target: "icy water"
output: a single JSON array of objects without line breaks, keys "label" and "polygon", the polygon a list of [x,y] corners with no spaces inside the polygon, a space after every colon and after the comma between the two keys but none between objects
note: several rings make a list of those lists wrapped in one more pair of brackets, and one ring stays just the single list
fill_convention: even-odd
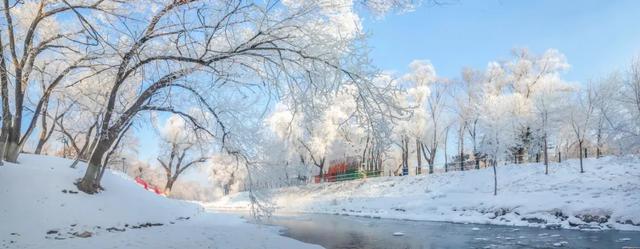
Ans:
[{"label": "icy water", "polygon": [[327,215],[311,214],[313,215],[276,216],[262,222],[271,225],[283,226],[282,235],[305,242],[320,245],[328,249],[390,249],[473,248],[600,248],[606,249],[623,248],[635,248],[640,249],[640,232],[555,230],[536,228],[452,223],[363,218],[349,216]]}]

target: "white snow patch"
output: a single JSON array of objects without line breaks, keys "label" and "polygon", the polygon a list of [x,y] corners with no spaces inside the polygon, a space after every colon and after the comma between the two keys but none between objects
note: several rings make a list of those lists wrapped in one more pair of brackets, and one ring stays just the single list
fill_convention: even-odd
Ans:
[{"label": "white snow patch", "polygon": [[[476,170],[428,175],[397,177],[383,177],[345,182],[317,184],[271,190],[265,190],[280,211],[291,212],[339,214],[401,219],[441,221],[464,223],[528,226],[554,228],[640,230],[640,159],[636,156],[584,159],[585,173],[580,174],[578,160],[570,160],[559,163],[551,163],[549,175],[544,175],[544,164],[498,165],[498,196],[493,196],[493,172],[491,168]],[[238,193],[207,204],[207,208],[245,210],[249,207],[248,193]]]},{"label": "white snow patch", "polygon": [[[77,169],[69,168],[70,160],[51,157],[23,154],[19,159],[19,164],[5,163],[0,170],[0,247],[19,248],[199,248],[322,248],[277,235],[273,229],[248,223],[236,215],[206,212],[199,204],[169,199],[144,190],[126,175],[109,171],[105,173],[102,183],[106,190],[94,195],[88,195],[78,191],[73,182],[84,175],[85,164],[80,164]],[[91,236],[85,239],[77,236],[83,233]],[[239,239],[239,236],[252,239]],[[142,224],[142,228],[133,229]]]}]

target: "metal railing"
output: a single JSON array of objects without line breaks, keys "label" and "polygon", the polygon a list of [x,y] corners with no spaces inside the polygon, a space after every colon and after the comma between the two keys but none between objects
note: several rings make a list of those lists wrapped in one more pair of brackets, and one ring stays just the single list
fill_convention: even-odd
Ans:
[{"label": "metal railing", "polygon": [[352,180],[361,179],[371,177],[378,177],[382,175],[382,171],[357,171],[359,172],[346,173],[342,174],[330,175],[324,175],[322,180],[324,181],[322,182],[336,182]]}]

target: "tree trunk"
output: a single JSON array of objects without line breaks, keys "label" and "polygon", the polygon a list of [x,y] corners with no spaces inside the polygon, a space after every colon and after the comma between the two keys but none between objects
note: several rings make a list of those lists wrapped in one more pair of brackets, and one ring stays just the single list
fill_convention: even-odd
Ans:
[{"label": "tree trunk", "polygon": [[43,129],[40,134],[37,146],[34,152],[34,154],[42,154],[42,148],[43,150],[45,144],[48,142],[54,131],[55,127],[55,123],[56,122],[52,123],[52,127],[49,129]]},{"label": "tree trunk", "polygon": [[47,95],[45,98],[44,96],[44,103],[42,107],[41,127],[38,141],[34,154],[41,154],[42,150],[43,147],[46,141],[48,131],[47,126],[47,116],[49,101],[48,102],[49,98]]},{"label": "tree trunk", "polygon": [[464,134],[463,136],[464,129],[461,129],[459,138],[460,156],[459,161],[460,159],[460,170],[463,171],[464,171]]},{"label": "tree trunk", "polygon": [[[480,169],[480,157],[479,159],[480,154],[477,149],[476,140],[475,135],[472,135],[476,133],[469,133],[473,136],[471,136],[473,145],[473,153],[475,164],[475,169],[478,170]],[[475,125],[474,126],[475,128]]]},{"label": "tree trunk", "polygon": [[449,126],[448,126],[445,132],[444,140],[444,144],[443,148],[444,152],[444,167],[446,173],[448,170],[448,157],[447,150],[448,140]]},{"label": "tree trunk", "polygon": [[97,193],[98,189],[97,179],[101,168],[101,159],[95,159],[101,155],[94,153],[92,157],[87,166],[85,174],[81,181],[77,183],[78,189],[86,193],[91,194]]},{"label": "tree trunk", "polygon": [[434,144],[434,147],[432,149],[432,153],[430,154],[430,158],[428,162],[429,164],[429,174],[433,174],[434,172],[434,168],[435,158],[437,150],[437,148]]},{"label": "tree trunk", "polygon": [[102,189],[101,185],[100,184],[104,174],[105,173],[107,168],[108,168],[108,160],[104,160],[101,165],[99,173],[97,178],[96,181],[95,181],[98,186],[98,189]]},{"label": "tree trunk", "polygon": [[19,139],[19,133],[16,134],[13,130],[14,129],[10,129],[5,146],[5,160],[9,162],[16,163],[20,153]]},{"label": "tree trunk", "polygon": [[78,189],[86,193],[91,194],[97,193],[99,189],[99,175],[101,168],[104,156],[108,149],[111,143],[110,139],[102,138],[96,145],[96,147],[92,154],[91,154],[84,177],[77,184]]},{"label": "tree trunk", "polygon": [[446,150],[446,145],[445,147],[445,161],[444,168],[445,172],[448,172],[448,162]]},{"label": "tree trunk", "polygon": [[584,158],[588,158],[588,152],[587,148],[584,148]]},{"label": "tree trunk", "polygon": [[77,152],[76,158],[73,163],[72,163],[70,167],[72,168],[76,168],[77,165],[82,158],[83,160],[83,157],[87,149],[88,147],[89,149],[89,141],[85,141],[85,142],[82,148],[79,152]]},{"label": "tree trunk", "polygon": [[168,196],[170,195],[171,191],[172,188],[175,181],[173,177],[168,177],[164,190],[164,194]]},{"label": "tree trunk", "polygon": [[493,167],[494,181],[494,196],[498,195],[497,194],[497,172],[496,168],[497,160],[495,160],[493,164],[492,162]]},{"label": "tree trunk", "polygon": [[2,104],[2,127],[0,133],[0,165],[2,165],[5,158],[5,154],[8,140],[8,136],[11,129],[11,121],[13,117],[10,110],[9,91],[8,75],[7,68],[5,61],[4,48],[3,40],[0,33],[0,96]]},{"label": "tree trunk", "polygon": [[323,173],[324,163],[325,159],[323,158],[317,166],[319,167],[319,169],[320,173],[319,171],[320,182],[324,181],[323,180],[324,174],[323,176],[324,171]]},{"label": "tree trunk", "polygon": [[80,155],[77,155],[75,160],[74,161],[70,166],[70,168],[76,168],[78,163],[79,163],[81,158],[80,159]]},{"label": "tree trunk", "polygon": [[[6,129],[4,129],[4,124],[2,130],[1,128],[0,131],[0,166],[3,165],[4,155],[8,134],[7,135]],[[2,122],[4,123],[4,121]]]},{"label": "tree trunk", "polygon": [[561,151],[558,151],[558,163],[561,163],[562,161],[562,156],[561,158],[562,154]]},{"label": "tree trunk", "polygon": [[579,148],[579,155],[580,169],[580,173],[584,173],[583,164],[583,156],[582,151],[583,153],[582,147],[583,142],[581,141],[578,142]]},{"label": "tree trunk", "polygon": [[15,74],[16,81],[14,85],[14,104],[16,112],[13,116],[12,124],[9,130],[8,138],[5,150],[5,160],[11,162],[16,163],[20,153],[21,149],[21,133],[22,117],[24,97],[24,93],[22,89],[22,78],[21,69],[16,69],[16,76]]},{"label": "tree trunk", "polygon": [[369,168],[369,164],[367,158],[367,150],[369,146],[369,136],[367,136],[367,139],[365,143],[365,146],[362,153],[362,160],[359,166],[364,168],[364,170],[368,171],[372,170]]},{"label": "tree trunk", "polygon": [[50,128],[51,129],[43,129],[43,131],[47,130],[46,131],[45,133],[41,133],[39,137],[38,143],[36,149],[34,153],[37,154],[42,154],[42,150],[44,147],[44,146],[49,140],[53,134],[55,127],[55,121]]},{"label": "tree trunk", "polygon": [[544,156],[545,174],[548,175],[548,163],[549,165],[548,158],[548,144],[547,135],[545,134],[543,139],[544,145],[544,152],[543,150]]},{"label": "tree trunk", "polygon": [[[417,163],[416,174],[419,175],[421,174],[422,157],[421,152],[421,145],[420,141],[416,139],[416,147]],[[430,172],[431,174],[431,169],[430,170],[429,174]],[[431,168],[431,166],[429,167]]]},{"label": "tree trunk", "polygon": [[42,152],[42,150],[46,141],[45,142],[43,135],[42,137],[43,133],[41,130],[41,133],[39,137],[38,143],[34,151],[34,154],[41,154]]},{"label": "tree trunk", "polygon": [[[97,146],[97,145],[99,141],[99,137],[97,137],[95,138],[94,138],[89,146],[82,156],[82,159],[86,159],[90,157],[92,152],[94,151]],[[98,134],[96,134],[96,136],[100,135]]]},{"label": "tree trunk", "polygon": [[597,134],[596,154],[596,158],[600,158],[601,156],[601,151],[602,137],[601,132],[602,134],[602,130],[603,129],[599,128]]},{"label": "tree trunk", "polygon": [[409,151],[408,138],[405,138],[404,141],[404,149],[403,154],[404,152],[403,159],[402,176],[410,174],[409,173],[408,171],[409,169],[408,160],[409,154],[408,149]]}]

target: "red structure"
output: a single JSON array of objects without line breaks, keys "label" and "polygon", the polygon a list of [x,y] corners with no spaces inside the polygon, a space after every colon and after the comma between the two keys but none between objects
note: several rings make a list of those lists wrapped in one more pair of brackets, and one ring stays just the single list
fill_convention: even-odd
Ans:
[{"label": "red structure", "polygon": [[146,189],[148,189],[148,183],[141,178],[140,177],[136,177],[135,179],[136,183],[140,184],[142,186]]},{"label": "red structure", "polygon": [[[359,165],[359,161],[354,158],[347,158],[340,160],[335,160],[331,162],[330,166],[324,174],[323,173],[324,182],[335,182],[338,180],[338,176],[356,173],[358,170]],[[315,183],[320,183],[321,181],[320,176],[314,176]]]},{"label": "red structure", "polygon": [[152,191],[157,194],[162,196],[163,192],[156,186],[151,185],[138,176],[138,177],[135,178],[136,183],[137,183],[143,187],[147,190]]}]

